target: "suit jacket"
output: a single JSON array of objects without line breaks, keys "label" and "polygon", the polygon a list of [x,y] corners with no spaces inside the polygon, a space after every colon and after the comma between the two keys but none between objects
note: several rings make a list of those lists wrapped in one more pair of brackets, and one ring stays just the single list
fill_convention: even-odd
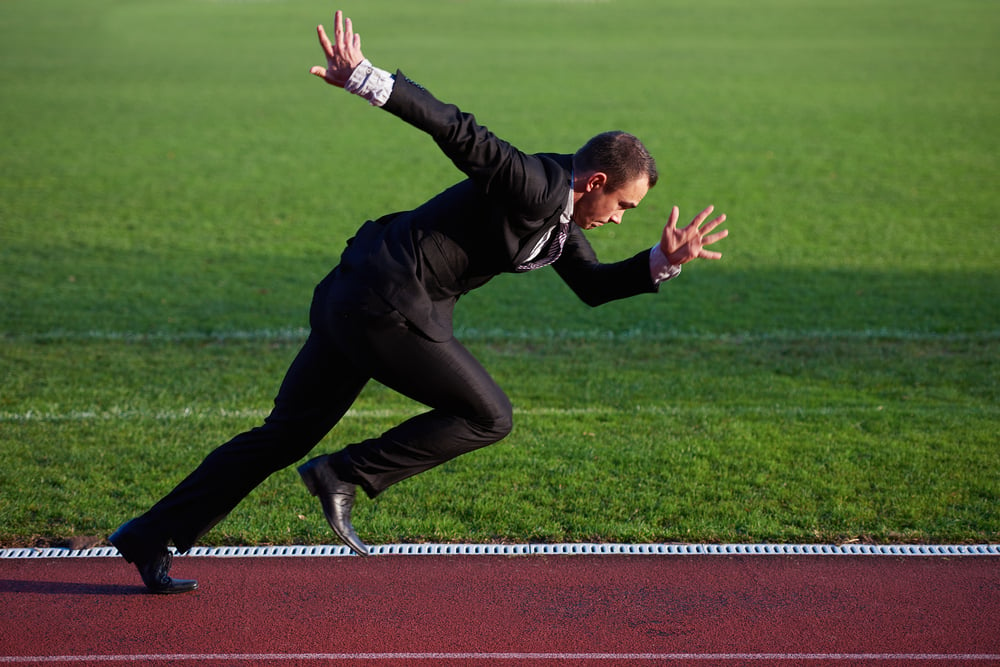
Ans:
[{"label": "suit jacket", "polygon": [[[441,149],[468,178],[452,186],[414,210],[394,213],[364,224],[342,254],[338,277],[357,288],[376,294],[432,340],[444,341],[452,337],[452,314],[457,298],[503,272],[515,272],[543,236],[558,224],[568,202],[572,183],[572,155],[524,154],[477,123],[474,116],[441,101],[397,71],[392,94],[382,108],[430,135]],[[560,276],[583,301],[591,306],[657,289],[649,274],[648,248],[624,261],[602,265],[579,227],[572,225],[561,256],[553,265]]]}]

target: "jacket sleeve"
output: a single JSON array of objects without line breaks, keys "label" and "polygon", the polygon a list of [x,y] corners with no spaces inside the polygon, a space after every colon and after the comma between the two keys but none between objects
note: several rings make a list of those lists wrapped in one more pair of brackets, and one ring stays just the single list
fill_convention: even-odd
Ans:
[{"label": "jacket sleeve", "polygon": [[552,166],[535,156],[525,154],[478,123],[472,114],[461,111],[457,106],[439,101],[425,89],[405,77],[401,71],[397,71],[392,93],[382,108],[430,135],[447,157],[488,194],[508,197],[521,203],[522,210],[532,212],[549,206],[553,195],[553,175],[546,171]]},{"label": "jacket sleeve", "polygon": [[577,296],[588,305],[594,307],[610,301],[625,298],[644,293],[656,293],[658,289],[650,274],[648,249],[641,251],[632,257],[618,262],[603,264],[598,261],[596,254],[580,229],[574,225],[571,229],[561,256],[553,265],[558,274]]}]

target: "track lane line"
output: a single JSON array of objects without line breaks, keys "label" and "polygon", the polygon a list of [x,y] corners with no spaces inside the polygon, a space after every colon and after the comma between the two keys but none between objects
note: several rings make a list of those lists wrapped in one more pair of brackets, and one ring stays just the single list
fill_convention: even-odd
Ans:
[{"label": "track lane line", "polygon": [[632,662],[717,661],[845,661],[856,662],[897,661],[1000,661],[1000,654],[952,653],[683,653],[507,653],[501,652],[483,653],[467,652],[445,653],[328,653],[264,654],[148,654],[33,656],[0,656],[0,664],[34,664],[88,662],[170,662],[229,661],[245,663],[250,662],[353,660],[376,661],[394,661],[464,660],[485,661],[507,660],[562,661],[568,660]]}]

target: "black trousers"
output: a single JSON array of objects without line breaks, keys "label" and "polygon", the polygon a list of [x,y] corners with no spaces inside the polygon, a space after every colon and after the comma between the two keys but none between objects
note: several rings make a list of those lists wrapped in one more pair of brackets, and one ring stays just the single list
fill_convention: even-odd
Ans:
[{"label": "black trousers", "polygon": [[503,439],[512,429],[512,407],[506,395],[469,351],[455,339],[436,343],[415,330],[401,315],[364,290],[338,279],[337,269],[316,290],[310,313],[311,333],[288,370],[275,400],[273,410],[261,426],[239,435],[210,453],[197,469],[132,525],[133,537],[154,549],[171,543],[185,552],[268,476],[306,456],[343,417],[370,378],[431,408],[370,440],[349,444],[332,456],[334,467],[340,477],[358,485],[372,498],[391,485],[462,454]]}]

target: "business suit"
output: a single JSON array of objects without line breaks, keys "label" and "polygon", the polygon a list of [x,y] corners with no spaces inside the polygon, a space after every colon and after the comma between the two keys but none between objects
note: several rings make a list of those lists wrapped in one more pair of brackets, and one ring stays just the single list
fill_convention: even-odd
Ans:
[{"label": "business suit", "polygon": [[[430,135],[444,152],[469,178],[449,188],[415,210],[389,216],[365,225],[343,255],[342,265],[356,272],[360,281],[369,286],[434,341],[451,338],[451,314],[457,297],[482,285],[499,273],[516,271],[541,236],[557,225],[568,202],[572,175],[572,156],[547,154],[526,155],[477,124],[473,116],[441,102],[398,72],[392,94],[383,108]],[[648,248],[625,262],[601,266],[581,230],[572,225],[569,237],[555,268],[574,291],[591,306],[655,289],[649,274]]]},{"label": "business suit", "polygon": [[[341,419],[370,378],[432,408],[377,437],[347,446],[330,458],[337,475],[373,497],[395,483],[459,455],[502,439],[512,428],[511,402],[478,361],[452,335],[452,314],[457,298],[503,272],[518,272],[538,245],[550,251],[558,236],[551,232],[567,221],[566,210],[572,203],[572,155],[524,154],[477,123],[473,116],[442,102],[398,72],[384,109],[428,134],[467,177],[417,208],[366,222],[348,243],[338,266],[316,287],[310,313],[311,334],[289,369],[265,423],[214,450],[194,472],[148,512],[133,521],[118,547],[130,561],[171,542],[184,552],[268,476],[305,456]],[[601,264],[580,229],[570,223],[554,270],[589,306],[658,289],[650,275],[648,249],[615,264]]]}]

